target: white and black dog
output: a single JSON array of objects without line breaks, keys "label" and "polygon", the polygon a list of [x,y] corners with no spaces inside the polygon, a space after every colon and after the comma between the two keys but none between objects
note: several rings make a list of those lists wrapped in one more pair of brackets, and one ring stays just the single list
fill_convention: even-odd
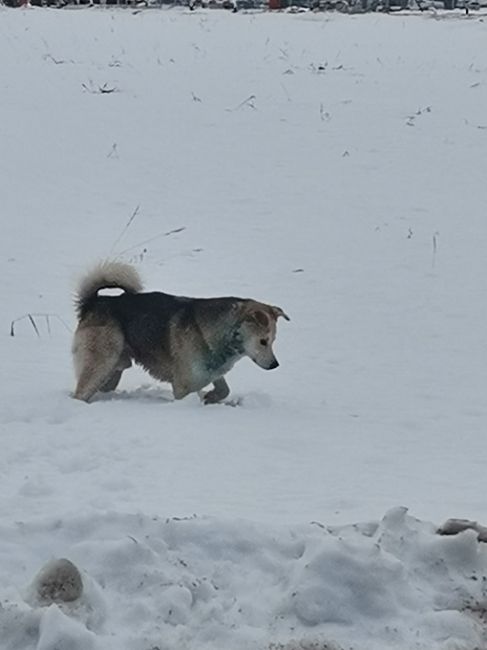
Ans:
[{"label": "white and black dog", "polygon": [[[156,379],[171,382],[175,399],[180,399],[192,392],[197,392],[212,383],[214,388],[204,394],[204,403],[216,403],[227,397],[230,391],[224,376],[240,358],[248,356],[260,367],[270,371],[279,365],[272,348],[276,333],[276,324],[279,317],[289,318],[281,308],[252,300],[233,297],[209,298],[192,298],[175,296],[159,292],[144,293],[139,275],[133,266],[108,260],[100,264],[82,279],[77,289],[76,304],[79,323],[74,338],[73,353],[77,382],[73,397],[88,402],[97,391],[112,391],[117,387],[123,371],[131,366],[133,361],[142,366]],[[124,292],[116,296],[98,295],[98,291],[105,288],[119,288]]]}]

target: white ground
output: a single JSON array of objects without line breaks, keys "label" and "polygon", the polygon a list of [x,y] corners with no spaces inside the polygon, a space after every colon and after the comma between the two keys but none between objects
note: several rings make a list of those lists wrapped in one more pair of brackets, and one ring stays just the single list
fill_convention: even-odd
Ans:
[{"label": "white ground", "polygon": [[[486,274],[487,21],[451,16],[232,15],[222,12],[65,10],[0,10],[1,395],[0,432],[0,650],[305,650],[487,649],[485,630],[487,552],[470,531],[455,538],[437,537],[435,527],[450,515],[487,521]],[[202,407],[195,396],[174,404],[168,387],[157,385],[140,371],[129,371],[116,394],[88,405],[71,401],[70,331],[74,327],[71,294],[75,277],[96,259],[110,255],[136,263],[149,288],[190,295],[242,295],[282,305],[293,321],[280,324],[276,349],[282,367],[268,374],[245,360],[230,373],[229,382],[241,406]],[[28,588],[40,566],[53,557],[68,557],[82,569],[86,592],[72,608],[39,607]],[[18,320],[10,337],[10,321],[30,312],[56,314],[48,320],[36,316],[40,339],[28,319]]]}]

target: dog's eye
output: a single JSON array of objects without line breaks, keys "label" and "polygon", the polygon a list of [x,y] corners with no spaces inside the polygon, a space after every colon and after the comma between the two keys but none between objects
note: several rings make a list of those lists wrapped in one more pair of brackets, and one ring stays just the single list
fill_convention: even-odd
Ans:
[{"label": "dog's eye", "polygon": [[263,346],[267,346],[268,343],[266,339],[260,339],[260,344]]}]

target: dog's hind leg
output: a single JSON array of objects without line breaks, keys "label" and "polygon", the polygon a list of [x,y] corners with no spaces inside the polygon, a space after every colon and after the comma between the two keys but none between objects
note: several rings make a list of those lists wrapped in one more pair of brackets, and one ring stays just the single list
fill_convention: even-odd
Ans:
[{"label": "dog's hind leg", "polygon": [[212,404],[220,402],[228,396],[230,392],[230,389],[225,379],[222,377],[213,382],[214,389],[204,394],[203,399],[204,404]]},{"label": "dog's hind leg", "polygon": [[115,390],[119,383],[122,375],[123,371],[128,368],[132,365],[130,357],[127,355],[122,355],[118,362],[115,370],[113,373],[104,384],[100,386],[99,390],[102,392],[110,392]]},{"label": "dog's hind leg", "polygon": [[106,382],[99,387],[99,392],[110,392],[115,390],[119,383],[123,372],[123,370],[116,370],[108,379]]},{"label": "dog's hind leg", "polygon": [[124,337],[119,328],[112,324],[101,326],[81,326],[75,334],[73,349],[74,362],[77,378],[77,385],[72,397],[88,402],[98,390],[108,382],[119,368],[119,361],[122,355],[124,346]]}]

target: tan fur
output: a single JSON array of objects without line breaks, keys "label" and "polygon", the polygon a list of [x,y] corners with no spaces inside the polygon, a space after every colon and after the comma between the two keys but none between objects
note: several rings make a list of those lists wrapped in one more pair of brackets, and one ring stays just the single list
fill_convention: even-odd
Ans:
[{"label": "tan fur", "polygon": [[82,322],[76,331],[73,346],[73,354],[77,384],[74,397],[83,400],[88,400],[98,390],[102,390],[104,385],[109,382],[116,371],[120,368],[124,347],[124,338],[120,329],[115,323],[111,322],[100,325],[95,322]]},{"label": "tan fur", "polygon": [[[204,403],[214,403],[226,398],[230,391],[224,376],[241,357],[247,356],[265,370],[279,366],[271,347],[276,335],[276,322],[279,317],[289,318],[280,308],[248,299],[233,298],[207,299],[180,298],[161,293],[141,294],[141,297],[162,296],[174,305],[164,312],[164,321],[160,322],[160,339],[153,341],[153,321],[145,339],[143,328],[148,307],[134,329],[135,341],[127,338],[119,321],[120,313],[109,311],[115,303],[103,303],[96,297],[98,289],[106,287],[120,287],[128,293],[137,294],[142,285],[136,270],[126,264],[104,262],[81,281],[77,295],[79,322],[73,341],[73,354],[77,383],[73,397],[88,402],[97,391],[108,391],[116,388],[123,372],[134,360],[145,368],[155,379],[171,382],[175,398],[180,399],[192,392],[198,392],[212,382],[214,388],[203,396]],[[136,297],[130,299],[129,318],[136,320],[140,303]],[[191,312],[185,312],[187,305],[191,305]]]}]

